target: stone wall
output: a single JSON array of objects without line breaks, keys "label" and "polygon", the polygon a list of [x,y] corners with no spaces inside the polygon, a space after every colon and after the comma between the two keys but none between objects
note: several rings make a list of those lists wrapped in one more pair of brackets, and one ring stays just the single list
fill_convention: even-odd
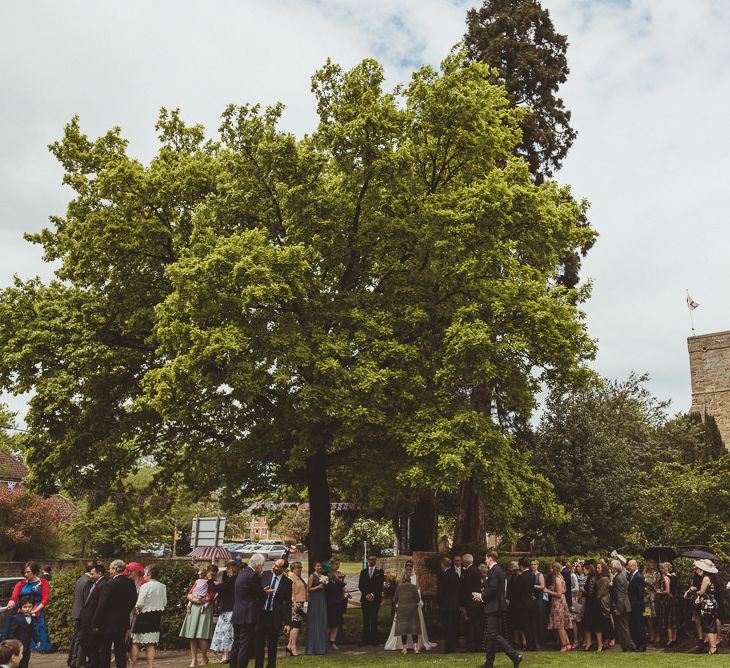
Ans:
[{"label": "stone wall", "polygon": [[713,416],[716,420],[726,447],[730,447],[730,331],[726,331],[688,338],[692,395],[692,410],[702,414],[706,413]]}]

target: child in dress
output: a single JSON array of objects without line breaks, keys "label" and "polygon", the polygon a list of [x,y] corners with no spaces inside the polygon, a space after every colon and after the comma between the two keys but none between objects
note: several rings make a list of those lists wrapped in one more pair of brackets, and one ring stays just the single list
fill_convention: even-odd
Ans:
[{"label": "child in dress", "polygon": [[20,664],[20,668],[28,668],[31,652],[31,640],[38,644],[39,639],[35,623],[35,619],[31,614],[35,604],[30,596],[25,596],[19,599],[18,611],[11,617],[8,628],[7,639],[14,639],[20,641],[23,646],[23,655]]},{"label": "child in dress", "polygon": [[[196,599],[204,599],[208,597],[209,590],[208,585],[209,579],[208,574],[211,573],[214,577],[218,570],[217,566],[211,564],[205,569],[200,569],[198,573],[198,577],[195,581],[191,591],[192,596]],[[189,600],[187,606],[187,613],[189,614],[192,608],[193,602]],[[207,601],[201,606],[201,611],[205,610],[209,601]]]}]

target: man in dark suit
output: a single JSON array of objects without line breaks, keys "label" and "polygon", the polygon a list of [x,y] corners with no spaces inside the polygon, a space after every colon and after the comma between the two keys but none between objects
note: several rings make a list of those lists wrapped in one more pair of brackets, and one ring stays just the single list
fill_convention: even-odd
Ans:
[{"label": "man in dark suit", "polygon": [[450,558],[442,558],[441,563],[442,572],[439,577],[438,582],[436,598],[442,623],[444,635],[444,653],[451,653],[455,651],[457,642],[458,622],[461,604],[460,597],[460,578],[452,567]]},{"label": "man in dark suit", "polygon": [[614,575],[611,588],[611,607],[614,623],[615,636],[623,651],[635,651],[636,648],[630,636],[628,619],[632,609],[628,594],[628,583],[621,560],[616,559],[611,562],[610,568]]},{"label": "man in dark suit", "polygon": [[535,579],[534,574],[530,569],[530,561],[527,557],[523,557],[518,561],[520,572],[516,584],[515,601],[517,612],[516,616],[525,636],[526,646],[527,651],[537,651],[537,643],[536,614],[535,605],[542,602],[534,600],[534,590]]},{"label": "man in dark suit", "polygon": [[642,652],[646,651],[646,637],[644,625],[645,599],[645,580],[643,574],[639,570],[637,562],[633,559],[628,561],[627,568],[629,574],[628,595],[631,606],[631,610],[629,618],[630,634],[637,651]]},{"label": "man in dark suit", "polygon": [[260,617],[262,604],[266,596],[261,583],[261,575],[265,561],[262,554],[252,554],[248,564],[239,574],[236,579],[234,594],[234,608],[231,620],[234,627],[234,639],[229,661],[231,668],[247,668],[250,658],[255,655],[255,633]]},{"label": "man in dark suit", "polygon": [[286,561],[282,558],[275,561],[271,571],[266,571],[261,578],[263,590],[266,596],[263,602],[256,637],[256,649],[255,664],[256,668],[263,668],[265,649],[268,655],[267,668],[275,668],[276,664],[277,644],[282,627],[285,634],[289,632],[291,622],[292,606],[292,583],[284,573]]},{"label": "man in dark suit", "polygon": [[111,663],[112,645],[114,653],[116,668],[126,668],[127,661],[126,640],[126,634],[130,627],[130,614],[137,601],[137,592],[134,583],[124,575],[126,564],[121,560],[114,560],[110,565],[109,571],[112,577],[100,591],[98,602],[92,623],[93,630],[99,634],[98,642],[99,668],[109,668]]},{"label": "man in dark suit", "polygon": [[358,585],[361,596],[360,600],[363,620],[363,626],[362,645],[373,644],[378,645],[378,631],[377,624],[379,608],[382,601],[382,596],[384,581],[384,571],[376,567],[377,558],[371,554],[368,558],[368,567],[361,570]]},{"label": "man in dark suit", "polygon": [[85,665],[79,640],[79,619],[85,602],[92,585],[91,571],[95,564],[93,561],[87,561],[85,565],[85,571],[76,581],[72,606],[72,615],[75,625],[67,659],[67,665],[71,668],[80,668]]},{"label": "man in dark suit", "polygon": [[486,562],[489,569],[482,593],[474,595],[474,599],[483,603],[486,622],[485,628],[486,648],[486,661],[482,668],[493,668],[497,646],[512,660],[513,667],[517,668],[521,662],[523,657],[513,649],[506,639],[501,635],[502,621],[507,609],[504,572],[497,563],[497,552],[491,551],[486,554]]},{"label": "man in dark suit", "polygon": [[99,668],[99,632],[94,632],[93,623],[102,589],[109,582],[104,578],[105,570],[101,564],[95,564],[90,571],[90,585],[80,613],[78,622],[80,651],[78,655],[77,660],[79,666],[89,666],[89,668]]},{"label": "man in dark suit", "polygon": [[466,613],[465,632],[465,643],[467,652],[476,652],[480,651],[481,631],[483,616],[483,606],[478,602],[473,600],[473,593],[482,590],[482,578],[471,554],[464,554],[462,558],[463,564],[461,583],[461,604]]}]

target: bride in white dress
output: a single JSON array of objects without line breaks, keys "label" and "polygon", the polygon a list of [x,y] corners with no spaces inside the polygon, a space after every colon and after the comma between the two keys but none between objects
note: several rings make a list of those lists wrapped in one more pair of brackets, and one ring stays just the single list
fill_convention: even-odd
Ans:
[{"label": "bride in white dress", "polygon": [[[436,647],[436,643],[430,642],[429,640],[421,603],[418,608],[418,613],[420,624],[420,632],[418,636],[419,649],[429,650]],[[403,646],[401,636],[395,634],[397,612],[394,618],[389,635],[384,647],[385,650],[402,650]],[[409,576],[412,584],[417,585],[415,572],[413,574],[413,562],[407,561],[405,565],[405,575]],[[413,645],[412,636],[409,635],[407,649],[413,649]]]}]

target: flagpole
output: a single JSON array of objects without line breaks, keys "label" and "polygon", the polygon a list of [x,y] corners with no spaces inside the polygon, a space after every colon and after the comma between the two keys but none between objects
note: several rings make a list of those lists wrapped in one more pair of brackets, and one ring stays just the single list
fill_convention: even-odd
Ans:
[{"label": "flagpole", "polygon": [[689,296],[688,289],[686,289],[686,295],[688,306],[689,315],[691,324],[691,329],[693,336],[696,336],[693,320],[693,310],[689,305],[690,298]]}]

